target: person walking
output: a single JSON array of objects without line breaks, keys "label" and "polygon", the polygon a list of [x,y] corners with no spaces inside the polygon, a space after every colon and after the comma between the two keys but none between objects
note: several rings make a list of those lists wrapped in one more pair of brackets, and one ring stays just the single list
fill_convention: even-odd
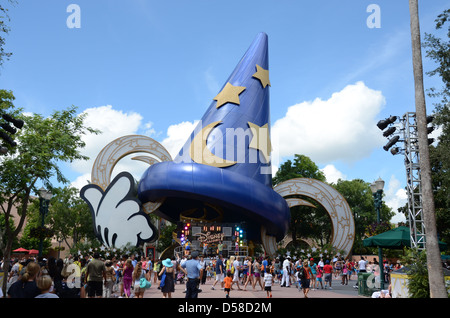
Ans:
[{"label": "person walking", "polygon": [[261,267],[259,262],[258,261],[256,258],[253,264],[254,279],[253,284],[253,288],[254,290],[257,282],[260,286],[262,291],[264,288],[261,281]]},{"label": "person walking", "polygon": [[232,274],[231,271],[227,271],[227,275],[224,279],[224,290],[226,294],[226,298],[229,298],[230,296],[231,287],[233,282]]},{"label": "person walking", "polygon": [[264,274],[264,288],[266,292],[267,296],[267,298],[272,298],[272,287],[271,289],[273,282],[273,276],[271,272],[271,270],[269,266],[268,266],[265,268],[266,270]]},{"label": "person walking", "polygon": [[211,288],[213,291],[215,288],[215,284],[216,286],[217,282],[220,282],[221,286],[221,288],[224,288],[224,282],[223,284],[224,274],[224,270],[223,257],[220,253],[219,255],[215,265],[215,272],[216,274],[215,281]]},{"label": "person walking", "polygon": [[[252,258],[250,257],[248,257],[247,262],[247,276],[246,281],[244,285],[243,289],[245,292],[248,283],[250,282],[251,286],[254,286],[253,281],[253,274],[254,276],[253,269]],[[253,288],[254,290],[254,287]]]},{"label": "person walking", "polygon": [[106,280],[106,267],[104,262],[99,259],[99,254],[94,252],[93,259],[87,264],[86,275],[88,278],[88,297],[91,298],[97,297],[98,298],[102,298],[103,294],[103,281]]},{"label": "person walking", "polygon": [[123,266],[123,279],[122,277],[123,283],[123,288],[125,297],[130,298],[131,294],[132,274],[134,270],[131,259],[127,259],[124,265]]},{"label": "person walking", "polygon": [[290,260],[290,256],[287,256],[285,260],[283,261],[282,270],[282,274],[281,287],[290,287],[290,271],[291,267]]},{"label": "person walking", "polygon": [[312,275],[312,271],[310,267],[308,265],[308,261],[304,261],[303,266],[303,275],[300,275],[302,288],[304,295],[305,298],[309,298],[307,296],[309,292],[310,286],[310,282]]},{"label": "person walking", "polygon": [[316,288],[316,279],[317,269],[317,265],[314,261],[314,258],[310,258],[309,265],[310,268],[312,273],[311,275],[310,282],[310,286],[311,290],[315,290]]},{"label": "person walking", "polygon": [[198,298],[198,294],[199,290],[198,287],[199,281],[199,277],[201,277],[203,270],[198,259],[198,253],[199,252],[195,251],[191,254],[192,258],[181,265],[182,270],[184,271],[187,277],[186,288],[186,298]]},{"label": "person walking", "polygon": [[161,280],[163,286],[161,287],[161,291],[163,294],[163,298],[172,298],[172,293],[176,292],[175,291],[175,273],[176,273],[173,262],[172,263],[171,259],[168,258],[162,261],[163,266],[159,274],[162,278],[165,274],[164,281],[163,283],[163,277]]},{"label": "person walking", "polygon": [[140,287],[140,279],[142,278],[146,278],[145,272],[142,266],[142,262],[140,261],[139,260],[133,270],[132,279],[134,283],[133,289],[134,291],[134,297],[137,298],[143,298],[144,293],[145,289]]},{"label": "person walking", "polygon": [[329,289],[332,289],[332,279],[333,267],[329,264],[329,260],[326,260],[323,271],[324,275],[325,287],[326,290],[327,288],[327,283],[329,283]]},{"label": "person walking", "polygon": [[349,269],[348,260],[345,260],[345,262],[343,262],[342,269],[342,274],[341,272],[342,278],[341,285],[348,285],[348,279]]},{"label": "person walking", "polygon": [[323,271],[321,267],[317,267],[316,274],[316,285],[318,289],[319,285],[320,282],[321,287],[321,289],[324,289],[323,282],[322,284]]},{"label": "person walking", "polygon": [[105,298],[109,298],[112,296],[113,288],[116,278],[114,269],[113,264],[111,260],[107,260],[105,263],[106,271],[106,276],[104,285],[104,290],[103,297]]},{"label": "person walking", "polygon": [[233,270],[232,269],[233,276],[232,285],[233,287],[233,284],[236,284],[238,288],[238,290],[242,290],[241,289],[239,285],[239,269],[240,265],[239,264],[238,257],[236,257],[233,261],[231,265]]},{"label": "person walking", "polygon": [[364,272],[362,273],[366,272],[367,268],[367,262],[362,255],[361,258],[359,262],[358,261],[358,266],[359,272]]}]

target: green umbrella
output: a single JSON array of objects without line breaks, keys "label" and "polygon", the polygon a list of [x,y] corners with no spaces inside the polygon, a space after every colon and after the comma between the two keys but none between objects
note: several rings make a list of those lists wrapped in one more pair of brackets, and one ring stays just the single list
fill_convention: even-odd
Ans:
[{"label": "green umbrella", "polygon": [[[374,236],[368,238],[363,241],[363,245],[367,247],[378,247],[392,249],[401,249],[404,247],[411,247],[410,232],[409,227],[401,226]],[[440,250],[446,250],[447,244],[443,242],[439,242],[439,246]]]}]

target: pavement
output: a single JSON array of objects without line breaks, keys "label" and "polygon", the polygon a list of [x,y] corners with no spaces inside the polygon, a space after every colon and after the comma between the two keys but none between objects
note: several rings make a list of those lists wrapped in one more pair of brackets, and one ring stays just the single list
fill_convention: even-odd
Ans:
[{"label": "pavement", "polygon": [[[311,288],[308,294],[308,298],[358,298],[363,299],[368,297],[358,295],[358,289],[353,287],[357,282],[357,277],[355,274],[347,285],[341,285],[341,278],[333,276],[332,289]],[[249,285],[247,285],[247,291],[238,290],[236,285],[233,285],[233,289],[230,293],[230,298],[235,299],[267,299],[267,294],[257,283],[255,290]],[[279,282],[275,282],[272,286],[272,298],[304,298],[304,294],[302,290],[298,290],[297,286],[292,285],[289,287],[281,287]],[[198,298],[221,298],[225,299],[225,292],[220,287],[219,283],[217,283],[214,290],[210,289],[215,281],[212,279],[206,281],[205,285],[200,285],[201,293],[199,293]],[[156,288],[159,286],[152,281],[152,286],[145,291],[144,298],[162,298],[163,296],[161,291]],[[172,295],[172,298],[185,298],[185,284],[181,284],[177,283],[175,286],[175,291]]]}]

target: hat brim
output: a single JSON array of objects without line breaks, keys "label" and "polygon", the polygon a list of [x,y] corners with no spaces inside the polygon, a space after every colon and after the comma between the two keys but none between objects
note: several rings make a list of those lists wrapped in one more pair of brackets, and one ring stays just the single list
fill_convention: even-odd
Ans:
[{"label": "hat brim", "polygon": [[171,261],[169,262],[164,261],[162,262],[163,266],[168,267],[172,267],[173,265],[173,263]]},{"label": "hat brim", "polygon": [[197,202],[207,202],[221,206],[225,210],[223,222],[233,222],[246,220],[247,224],[255,226],[254,240],[260,235],[260,225],[264,226],[268,235],[275,236],[279,241],[287,234],[290,218],[290,211],[286,200],[271,188],[257,181],[229,170],[196,163],[177,163],[168,161],[154,164],[148,168],[142,177],[138,189],[138,198],[143,204],[150,201],[154,202],[165,198],[164,202],[155,213],[173,222],[180,221],[180,211],[185,210],[188,205]]}]

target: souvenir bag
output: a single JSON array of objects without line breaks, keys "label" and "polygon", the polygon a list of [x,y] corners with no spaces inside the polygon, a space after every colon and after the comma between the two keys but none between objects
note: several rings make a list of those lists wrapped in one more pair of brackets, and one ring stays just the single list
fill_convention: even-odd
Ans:
[{"label": "souvenir bag", "polygon": [[146,289],[151,287],[151,282],[149,281],[144,277],[143,276],[140,280],[140,288]]},{"label": "souvenir bag", "polygon": [[161,288],[165,286],[166,271],[164,271],[163,275],[161,277],[160,286]]}]

